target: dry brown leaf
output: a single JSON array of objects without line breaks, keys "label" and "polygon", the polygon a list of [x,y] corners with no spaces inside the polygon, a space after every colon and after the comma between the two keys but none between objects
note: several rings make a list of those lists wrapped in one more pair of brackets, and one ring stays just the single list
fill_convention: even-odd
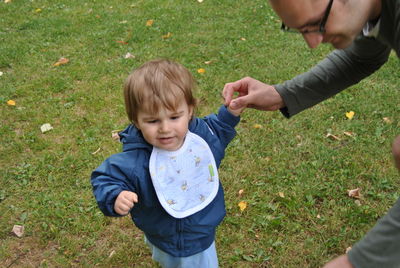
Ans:
[{"label": "dry brown leaf", "polygon": [[354,133],[346,131],[344,132],[343,133],[343,134],[349,137],[354,137]]},{"label": "dry brown leaf", "polygon": [[93,155],[97,154],[101,149],[100,146],[97,150],[91,153]]},{"label": "dry brown leaf", "polygon": [[172,35],[172,33],[168,32],[167,34],[163,35],[162,36],[163,39],[166,39],[171,37]]},{"label": "dry brown leaf", "polygon": [[388,124],[391,124],[392,122],[392,120],[388,117],[383,117],[383,121]]},{"label": "dry brown leaf", "polygon": [[48,132],[49,131],[53,129],[54,128],[50,125],[52,124],[46,123],[42,125],[41,126],[40,128],[42,133]]},{"label": "dry brown leaf", "polygon": [[238,192],[239,197],[241,197],[243,195],[244,191],[243,189],[240,189]]},{"label": "dry brown leaf", "polygon": [[57,61],[57,62],[52,65],[54,66],[58,66],[66,64],[69,62],[69,59],[63,57],[61,58]]},{"label": "dry brown leaf", "polygon": [[132,54],[128,52],[128,53],[125,54],[124,58],[127,59],[131,58],[135,58],[136,57]]},{"label": "dry brown leaf", "polygon": [[361,197],[360,188],[355,188],[357,189],[348,190],[348,196],[354,198],[359,199]]},{"label": "dry brown leaf", "polygon": [[24,226],[18,225],[14,225],[12,231],[17,237],[22,237],[24,233]]},{"label": "dry brown leaf", "polygon": [[330,133],[329,132],[326,136],[326,138],[328,138],[335,141],[340,141],[341,139],[337,136],[334,135]]}]

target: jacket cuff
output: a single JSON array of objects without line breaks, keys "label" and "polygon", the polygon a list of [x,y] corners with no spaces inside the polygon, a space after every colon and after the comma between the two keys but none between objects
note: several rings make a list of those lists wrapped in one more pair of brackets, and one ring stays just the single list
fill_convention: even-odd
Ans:
[{"label": "jacket cuff", "polygon": [[234,128],[240,121],[240,116],[236,116],[230,113],[226,106],[225,105],[221,105],[221,106],[219,109],[218,114],[217,116],[219,120],[228,124]]}]

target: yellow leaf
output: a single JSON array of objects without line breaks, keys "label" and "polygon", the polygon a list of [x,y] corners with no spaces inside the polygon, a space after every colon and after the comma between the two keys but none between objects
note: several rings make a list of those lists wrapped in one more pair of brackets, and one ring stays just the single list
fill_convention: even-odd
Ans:
[{"label": "yellow leaf", "polygon": [[245,41],[247,40],[243,37],[239,38],[243,41]]},{"label": "yellow leaf", "polygon": [[147,20],[146,25],[147,27],[151,27],[153,25],[154,21],[153,19],[149,19],[151,20]]},{"label": "yellow leaf", "polygon": [[286,197],[285,196],[283,192],[279,192],[278,195],[282,198]]},{"label": "yellow leaf", "polygon": [[69,62],[69,59],[63,57],[61,58],[57,61],[57,62],[52,65],[54,66],[58,66],[66,64]]},{"label": "yellow leaf", "polygon": [[253,128],[258,129],[262,128],[262,125],[260,124],[255,124],[254,123]]},{"label": "yellow leaf", "polygon": [[8,100],[7,103],[7,105],[11,106],[15,106],[16,104],[17,103],[13,100]]},{"label": "yellow leaf", "polygon": [[348,119],[350,120],[354,117],[355,113],[354,111],[349,111],[351,112],[346,112],[346,114],[345,114]]},{"label": "yellow leaf", "polygon": [[207,71],[203,68],[200,68],[196,71],[201,74],[202,74],[206,72]]},{"label": "yellow leaf", "polygon": [[240,211],[243,212],[247,207],[247,202],[243,201],[240,201],[238,204]]},{"label": "yellow leaf", "polygon": [[166,39],[171,37],[172,35],[172,33],[168,32],[167,34],[163,35],[162,36],[163,39]]},{"label": "yellow leaf", "polygon": [[37,8],[35,11],[37,13],[39,13],[43,10],[41,8]]}]

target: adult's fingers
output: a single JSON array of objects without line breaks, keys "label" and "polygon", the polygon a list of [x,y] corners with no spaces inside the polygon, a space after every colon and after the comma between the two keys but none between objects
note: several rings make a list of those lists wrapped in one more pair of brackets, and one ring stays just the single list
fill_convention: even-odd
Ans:
[{"label": "adult's fingers", "polygon": [[239,96],[244,95],[244,92],[247,92],[247,86],[248,88],[247,82],[248,78],[242,78],[244,79],[237,80],[237,81],[225,84],[222,94],[224,98],[225,102],[225,105],[229,105],[232,100],[233,96],[235,92],[239,92]]},{"label": "adult's fingers", "polygon": [[229,105],[229,107],[233,110],[238,110],[246,108],[248,103],[248,95],[243,96],[239,97],[238,97],[231,101]]}]

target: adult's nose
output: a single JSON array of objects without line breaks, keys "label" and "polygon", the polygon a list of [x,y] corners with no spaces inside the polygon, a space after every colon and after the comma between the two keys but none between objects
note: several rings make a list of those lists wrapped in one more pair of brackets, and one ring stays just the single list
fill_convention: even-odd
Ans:
[{"label": "adult's nose", "polygon": [[314,32],[310,33],[304,33],[303,36],[304,39],[307,44],[310,48],[315,48],[320,44],[321,44],[323,39],[323,35],[322,33]]}]

